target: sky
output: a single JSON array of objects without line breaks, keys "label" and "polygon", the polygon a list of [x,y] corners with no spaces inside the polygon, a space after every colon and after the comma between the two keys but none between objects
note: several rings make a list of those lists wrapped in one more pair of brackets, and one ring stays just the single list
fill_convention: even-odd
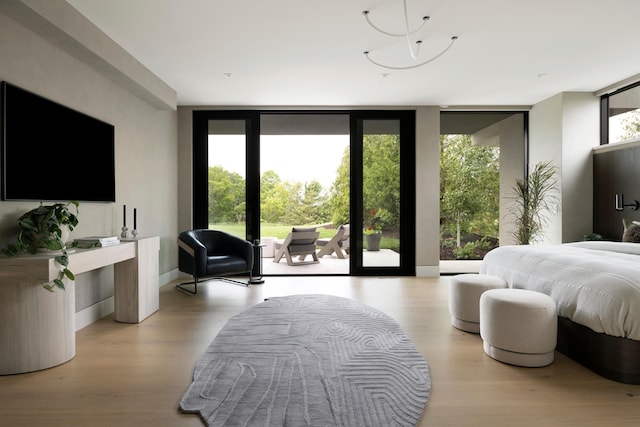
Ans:
[{"label": "sky", "polygon": [[[334,180],[345,149],[349,144],[349,135],[262,135],[260,139],[261,147],[261,174],[268,170],[273,170],[279,175],[282,181],[300,182],[305,183],[315,179],[320,182],[325,190],[329,189]],[[209,166],[221,166],[230,171],[235,172],[245,177],[245,135],[209,135]]]}]

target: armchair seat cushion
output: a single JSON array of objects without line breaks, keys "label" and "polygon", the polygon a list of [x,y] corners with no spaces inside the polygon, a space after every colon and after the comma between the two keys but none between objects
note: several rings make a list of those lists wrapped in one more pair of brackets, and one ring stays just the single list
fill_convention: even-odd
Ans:
[{"label": "armchair seat cushion", "polygon": [[244,273],[251,269],[247,266],[247,261],[242,257],[230,255],[215,255],[213,256],[208,256],[206,263],[206,275],[211,276],[224,275],[234,273]]}]

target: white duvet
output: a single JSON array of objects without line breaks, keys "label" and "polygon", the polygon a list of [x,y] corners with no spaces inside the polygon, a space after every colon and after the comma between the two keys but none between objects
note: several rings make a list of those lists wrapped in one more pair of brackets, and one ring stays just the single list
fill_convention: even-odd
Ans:
[{"label": "white duvet", "polygon": [[589,241],[556,245],[537,245],[503,246],[490,251],[483,260],[480,272],[503,277],[508,283],[510,287],[534,290],[551,296],[557,303],[558,315],[590,328],[594,331],[614,336],[640,340],[640,244],[631,243],[596,241]]}]

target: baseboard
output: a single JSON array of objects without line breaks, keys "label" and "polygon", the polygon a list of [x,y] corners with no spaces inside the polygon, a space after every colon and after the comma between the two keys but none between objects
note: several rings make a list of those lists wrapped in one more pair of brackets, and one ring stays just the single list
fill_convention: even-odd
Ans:
[{"label": "baseboard", "polygon": [[440,273],[440,267],[438,266],[416,266],[416,276],[419,277],[439,277]]},{"label": "baseboard", "polygon": [[159,286],[161,287],[175,280],[180,277],[180,273],[178,269],[177,268],[165,273],[160,275],[159,280]]},{"label": "baseboard", "polygon": [[114,312],[114,297],[109,297],[82,310],[75,313],[75,317],[76,331],[77,331],[93,323]]}]

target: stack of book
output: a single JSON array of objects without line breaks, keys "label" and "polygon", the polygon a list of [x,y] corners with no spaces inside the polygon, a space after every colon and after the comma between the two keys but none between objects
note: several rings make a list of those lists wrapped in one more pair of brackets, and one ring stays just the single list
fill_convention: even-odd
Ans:
[{"label": "stack of book", "polygon": [[117,236],[88,236],[90,237],[79,238],[75,239],[76,247],[80,248],[103,247],[115,245],[119,244],[121,242]]}]

